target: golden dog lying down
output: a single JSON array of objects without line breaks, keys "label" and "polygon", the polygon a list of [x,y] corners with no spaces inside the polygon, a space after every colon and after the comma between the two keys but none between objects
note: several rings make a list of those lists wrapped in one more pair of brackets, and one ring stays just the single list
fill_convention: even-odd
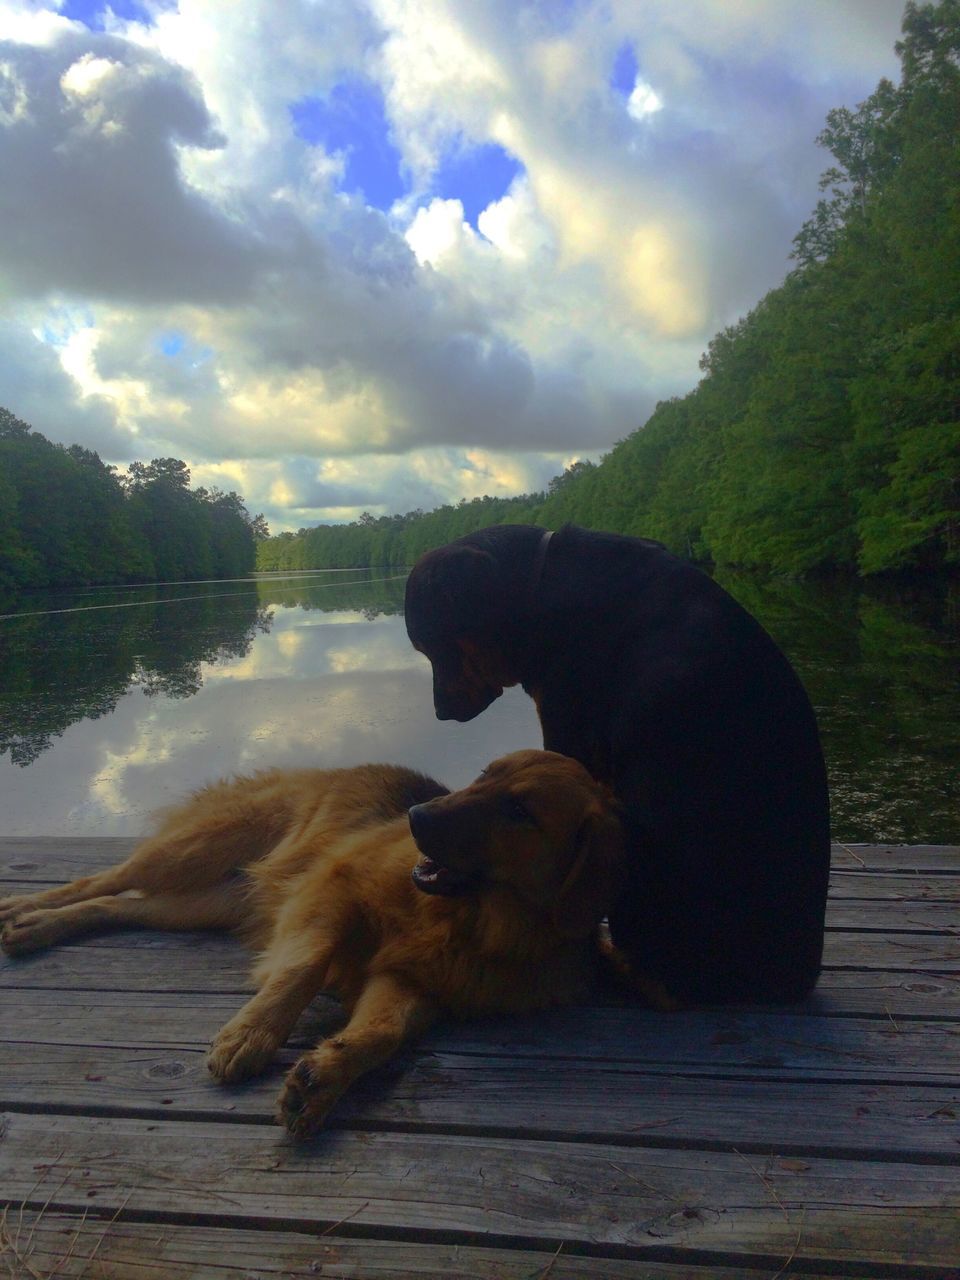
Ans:
[{"label": "golden dog lying down", "polygon": [[167,816],[156,834],[141,843],[127,862],[69,885],[0,902],[3,948],[16,956],[110,925],[179,929],[232,929],[260,953],[253,973],[258,992],[215,1037],[207,1062],[216,1080],[233,1083],[263,1071],[286,1041],[303,1009],[321,989],[339,995],[350,1018],[343,1030],[303,1055],[288,1074],[279,1098],[279,1116],[294,1136],[310,1136],[345,1089],[444,1013],[462,1016],[538,1009],[585,995],[597,960],[596,929],[610,902],[622,850],[621,825],[608,797],[580,764],[556,753],[528,750],[496,760],[472,785],[449,795],[439,783],[402,767],[371,765],[339,770],[273,770],[207,787]]}]

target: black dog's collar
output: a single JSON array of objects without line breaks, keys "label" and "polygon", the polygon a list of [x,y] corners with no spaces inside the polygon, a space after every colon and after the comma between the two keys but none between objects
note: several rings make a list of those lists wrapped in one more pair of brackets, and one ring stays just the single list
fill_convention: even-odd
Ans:
[{"label": "black dog's collar", "polygon": [[536,549],[527,591],[527,602],[530,610],[535,606],[547,554],[553,531],[547,529],[542,536]]}]

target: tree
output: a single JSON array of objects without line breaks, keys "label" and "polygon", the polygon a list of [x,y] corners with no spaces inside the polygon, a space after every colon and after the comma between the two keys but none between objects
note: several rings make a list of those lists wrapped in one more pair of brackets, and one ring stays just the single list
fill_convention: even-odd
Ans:
[{"label": "tree", "polygon": [[793,256],[802,266],[826,259],[837,250],[843,236],[855,221],[865,220],[868,216],[871,197],[894,172],[900,159],[900,136],[896,121],[902,105],[902,95],[889,80],[883,79],[874,94],[852,111],[844,106],[828,111],[826,127],[815,140],[832,153],[837,163],[826,170],[820,179],[819,190],[829,192],[829,199],[819,199],[812,216],[795,236]]},{"label": "tree", "polygon": [[190,489],[190,468],[179,458],[159,458],[148,462],[132,461],[123,477],[85,446],[53,444],[10,411],[0,407],[0,589],[142,580],[160,577],[172,579],[248,573],[254,567],[257,541],[270,536],[264,516],[250,517],[239,493]]}]

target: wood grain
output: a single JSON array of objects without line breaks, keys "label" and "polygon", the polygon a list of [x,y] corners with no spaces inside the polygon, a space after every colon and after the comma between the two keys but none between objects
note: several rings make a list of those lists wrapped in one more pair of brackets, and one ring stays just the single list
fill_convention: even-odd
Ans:
[{"label": "wood grain", "polygon": [[[231,1090],[214,1085],[205,1069],[205,1045],[249,991],[249,955],[232,939],[204,934],[117,933],[0,966],[0,1201],[8,1206],[0,1228],[0,1267],[12,1275],[186,1280],[302,1276],[470,1280],[768,1280],[787,1275],[953,1280],[960,1253],[960,853],[946,846],[836,846],[824,970],[815,995],[796,1008],[697,1010],[662,1015],[602,993],[587,1006],[531,1017],[443,1025],[346,1096],[318,1141],[298,1147],[273,1122],[274,1101],[282,1071],[301,1048],[339,1025],[336,1003],[318,998],[268,1077]],[[132,840],[0,840],[0,876],[6,892],[62,881],[123,858]]]},{"label": "wood grain", "polygon": [[945,1267],[960,1258],[960,1167],[945,1165],[827,1159],[753,1158],[737,1153],[616,1147],[598,1144],[332,1130],[319,1142],[298,1148],[266,1126],[10,1114],[0,1147],[0,1181],[13,1201],[78,1213],[95,1201],[101,1213],[184,1215],[194,1222],[240,1226],[281,1224],[302,1229],[349,1222],[348,1235],[392,1234],[396,1239],[477,1242],[478,1235],[505,1247],[547,1250],[552,1243],[626,1251],[630,1256],[697,1250],[773,1264],[796,1248],[796,1259],[878,1264],[896,1256],[911,1264]]}]

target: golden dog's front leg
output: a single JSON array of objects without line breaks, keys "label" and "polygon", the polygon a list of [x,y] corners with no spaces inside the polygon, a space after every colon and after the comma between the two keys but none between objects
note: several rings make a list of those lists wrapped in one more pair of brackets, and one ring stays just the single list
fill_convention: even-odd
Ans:
[{"label": "golden dog's front leg", "polygon": [[26,910],[0,925],[0,944],[9,955],[22,955],[93,932],[115,927],[153,928],[170,930],[203,929],[227,929],[236,926],[243,919],[244,899],[238,884],[225,881],[207,888],[136,896],[107,896],[84,899],[62,906],[38,907]]},{"label": "golden dog's front leg", "polygon": [[380,974],[370,980],[355,1005],[349,1022],[342,1032],[324,1041],[315,1049],[301,1057],[289,1073],[278,1100],[280,1122],[297,1138],[309,1138],[319,1129],[332,1106],[358,1077],[386,1061],[408,1040],[424,1032],[437,1018],[439,1009],[435,1002],[391,974]]},{"label": "golden dog's front leg", "polygon": [[303,1010],[322,988],[326,975],[330,949],[324,949],[311,959],[281,964],[263,974],[261,990],[219,1031],[206,1058],[209,1071],[220,1083],[237,1083],[263,1071],[274,1058],[278,1049],[285,1043]]}]

